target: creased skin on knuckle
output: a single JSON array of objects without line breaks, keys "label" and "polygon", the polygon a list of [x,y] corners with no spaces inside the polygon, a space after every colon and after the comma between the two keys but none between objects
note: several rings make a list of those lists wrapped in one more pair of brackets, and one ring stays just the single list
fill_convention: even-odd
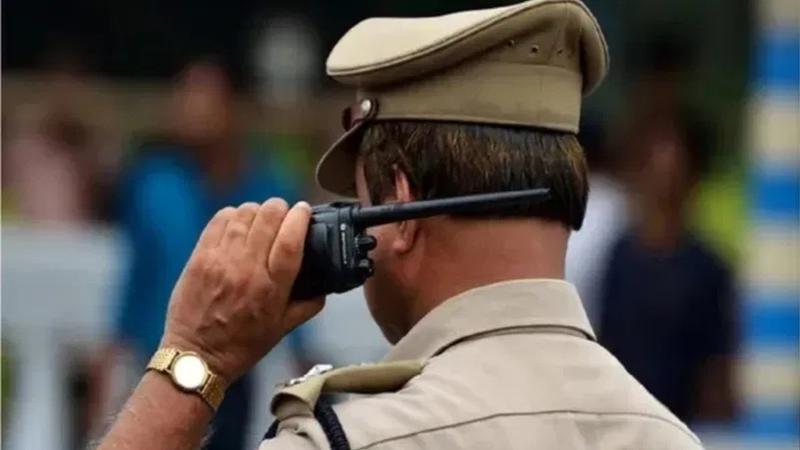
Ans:
[{"label": "creased skin on knuckle", "polygon": [[226,230],[226,234],[234,238],[238,238],[243,237],[247,235],[248,229],[246,225],[240,222],[235,222],[230,224],[229,224]]},{"label": "creased skin on knuckle", "polygon": [[202,272],[205,279],[214,284],[219,283],[224,275],[224,267],[217,257],[210,255],[197,262]]}]

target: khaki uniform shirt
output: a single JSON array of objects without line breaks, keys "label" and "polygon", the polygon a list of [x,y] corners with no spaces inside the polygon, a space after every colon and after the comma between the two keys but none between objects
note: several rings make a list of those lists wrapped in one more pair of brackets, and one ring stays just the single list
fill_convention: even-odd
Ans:
[{"label": "khaki uniform shirt", "polygon": [[[443,303],[422,319],[388,354],[385,361],[422,360],[423,370],[394,392],[370,395],[343,402],[334,407],[352,449],[390,450],[422,449],[702,449],[699,439],[639,384],[610,353],[597,343],[574,286],[560,280],[519,280],[490,285],[467,291]],[[285,413],[277,437],[262,443],[260,450],[330,448],[318,421],[298,408],[296,413]]]}]

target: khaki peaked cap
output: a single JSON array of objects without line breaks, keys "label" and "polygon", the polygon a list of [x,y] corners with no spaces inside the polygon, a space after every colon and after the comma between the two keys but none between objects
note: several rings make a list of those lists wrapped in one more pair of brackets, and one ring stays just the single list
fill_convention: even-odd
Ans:
[{"label": "khaki peaked cap", "polygon": [[597,87],[607,73],[609,57],[604,37],[598,23],[586,6],[578,0],[531,0],[506,7],[469,11],[428,18],[373,18],[362,21],[349,30],[334,47],[327,60],[327,73],[340,83],[357,88],[357,103],[345,110],[344,125],[347,131],[323,156],[317,168],[317,179],[322,188],[351,197],[354,193],[354,166],[363,125],[371,121],[392,120],[427,120],[535,127],[577,133],[582,97]]}]

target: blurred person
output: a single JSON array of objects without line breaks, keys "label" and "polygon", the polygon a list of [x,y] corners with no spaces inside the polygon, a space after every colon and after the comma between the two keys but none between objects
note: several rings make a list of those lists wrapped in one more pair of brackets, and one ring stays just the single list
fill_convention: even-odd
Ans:
[{"label": "blurred person", "polygon": [[[292,176],[262,149],[249,148],[244,141],[235,109],[233,90],[224,67],[207,59],[190,63],[180,76],[169,106],[171,132],[166,138],[143,145],[133,157],[121,188],[121,221],[132,252],[117,324],[117,340],[131,351],[139,369],[143,369],[147,357],[157,349],[164,326],[164,316],[171,291],[204,225],[216,211],[226,205],[263,200],[272,196],[293,199],[299,196]],[[207,445],[209,449],[237,449],[242,447],[251,407],[251,379],[246,376],[231,386],[214,424],[215,434]]]},{"label": "blurred person", "polygon": [[90,130],[80,119],[60,111],[37,111],[32,108],[24,108],[13,120],[8,144],[5,148],[3,165],[5,200],[10,201],[20,218],[35,222],[86,223],[93,218],[91,191],[90,150]]},{"label": "blurred person", "polygon": [[[382,363],[334,369],[322,366],[280,387],[270,405],[279,422],[271,427],[260,449],[606,449],[701,449],[698,438],[643,388],[596,340],[575,288],[563,280],[567,239],[583,222],[588,188],[584,155],[576,136],[582,96],[594,91],[608,70],[608,52],[599,25],[582,2],[534,0],[505,7],[457,13],[439,17],[367,19],[354,27],[337,43],[326,62],[329,75],[358,90],[358,101],[344,111],[345,135],[325,154],[318,165],[317,180],[325,188],[342,196],[356,195],[362,205],[399,203],[477,193],[548,187],[551,197],[540,203],[523,203],[488,216],[454,215],[391,223],[368,229],[378,242],[370,254],[376,271],[363,285],[370,313],[393,346]],[[221,209],[204,229],[171,297],[163,338],[136,390],[99,448],[104,449],[185,449],[198,447],[230,380],[237,379],[273,348],[288,331],[319,313],[325,298],[288,300],[300,266],[312,211],[305,201],[291,207],[277,199]],[[339,392],[367,394],[332,406],[322,395]]]},{"label": "blurred person", "polygon": [[4,126],[3,177],[3,211],[32,222],[52,222],[64,224],[81,224],[110,218],[112,185],[117,174],[118,164],[116,115],[109,100],[99,89],[86,57],[87,52],[67,41],[57,41],[46,51],[41,62],[41,84],[16,109],[4,110]]},{"label": "blurred person", "polygon": [[597,116],[585,116],[582,122],[579,139],[585,151],[589,170],[589,194],[584,222],[582,228],[571,235],[567,250],[565,279],[574,284],[579,293],[588,317],[594,328],[598,331],[600,318],[599,290],[611,250],[626,226],[627,216],[626,198],[615,167],[615,156],[609,148],[605,131]]},{"label": "blurred person", "polygon": [[608,348],[643,385],[680,418],[686,421],[705,419],[731,419],[735,410],[733,362],[735,348],[734,317],[734,282],[729,267],[689,230],[687,222],[688,206],[693,190],[707,163],[710,144],[708,130],[690,114],[673,114],[674,110],[656,110],[636,115],[630,136],[630,163],[626,170],[632,198],[632,215],[630,227],[614,246],[604,279],[601,298],[600,342]]},{"label": "blurred person", "polygon": [[3,157],[3,196],[6,203],[5,209],[24,220],[35,222],[51,222],[65,224],[82,224],[98,219],[104,219],[108,210],[107,183],[116,167],[112,152],[114,128],[113,113],[109,111],[107,101],[98,92],[81,53],[64,44],[55,46],[47,52],[43,62],[43,81],[38,92],[14,110],[6,111],[8,116]]}]

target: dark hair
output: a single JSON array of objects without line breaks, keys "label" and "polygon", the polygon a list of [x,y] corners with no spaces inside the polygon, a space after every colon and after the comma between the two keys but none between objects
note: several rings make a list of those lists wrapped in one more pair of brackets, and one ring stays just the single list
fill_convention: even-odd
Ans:
[{"label": "dark hair", "polygon": [[548,201],[536,204],[526,204],[500,215],[515,217],[535,217],[557,221],[572,229],[580,229],[585,213],[588,191],[586,161],[580,145],[575,135],[565,132],[519,127],[443,122],[409,121],[382,121],[371,124],[366,128],[360,146],[368,189],[372,202],[377,205],[394,192],[394,167],[400,169],[408,176],[412,193],[419,199],[430,199],[472,194],[544,187],[550,188],[551,196]]}]

